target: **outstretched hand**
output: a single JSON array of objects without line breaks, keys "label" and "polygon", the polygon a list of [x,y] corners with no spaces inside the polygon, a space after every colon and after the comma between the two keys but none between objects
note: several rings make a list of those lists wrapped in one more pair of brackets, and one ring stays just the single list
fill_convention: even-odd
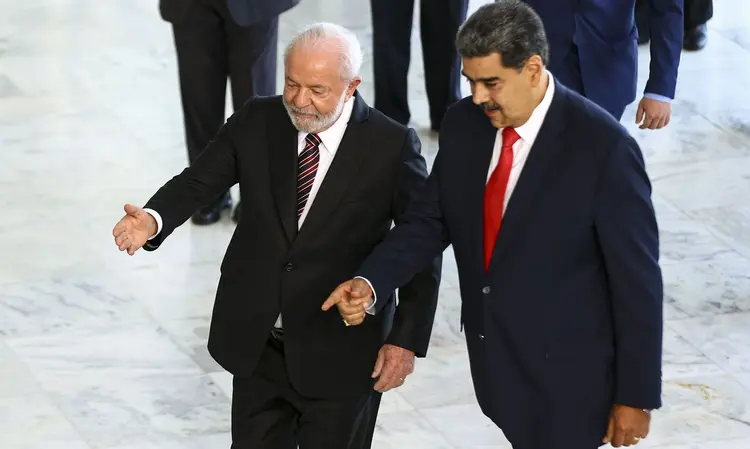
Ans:
[{"label": "outstretched hand", "polygon": [[147,242],[150,237],[156,234],[157,230],[157,223],[155,219],[143,209],[139,207],[129,204],[125,204],[124,209],[126,214],[115,226],[113,230],[113,235],[115,239],[115,243],[118,247],[120,251],[127,251],[131,256]]},{"label": "outstretched hand", "polygon": [[340,284],[322,305],[322,310],[327,311],[335,305],[347,326],[360,324],[365,320],[366,310],[372,299],[373,293],[367,282],[362,279],[357,278]]}]

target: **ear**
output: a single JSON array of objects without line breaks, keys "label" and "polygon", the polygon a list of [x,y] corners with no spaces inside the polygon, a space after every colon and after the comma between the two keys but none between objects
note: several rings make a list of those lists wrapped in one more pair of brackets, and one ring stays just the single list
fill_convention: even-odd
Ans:
[{"label": "ear", "polygon": [[542,76],[544,72],[544,65],[542,60],[539,55],[534,55],[528,59],[524,69],[532,85],[535,86],[539,84],[542,80]]},{"label": "ear", "polygon": [[346,97],[347,100],[352,97],[354,93],[360,84],[361,82],[361,78],[359,77],[355,77],[349,84],[347,88],[347,92]]}]

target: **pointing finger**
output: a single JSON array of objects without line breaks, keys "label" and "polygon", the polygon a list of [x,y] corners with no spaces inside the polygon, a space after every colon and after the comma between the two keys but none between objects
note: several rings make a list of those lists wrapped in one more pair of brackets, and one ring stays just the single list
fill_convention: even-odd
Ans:
[{"label": "pointing finger", "polygon": [[334,292],[323,304],[321,308],[323,311],[327,311],[331,309],[334,305],[336,305],[342,301],[342,299],[341,295],[337,294]]}]

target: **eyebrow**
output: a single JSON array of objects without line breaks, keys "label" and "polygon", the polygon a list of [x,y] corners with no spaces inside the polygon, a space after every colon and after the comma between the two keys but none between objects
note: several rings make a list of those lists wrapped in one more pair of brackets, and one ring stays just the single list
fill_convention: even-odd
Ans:
[{"label": "eyebrow", "polygon": [[[317,84],[315,85],[308,86],[308,88],[313,89],[327,89],[327,87],[323,85]],[[300,85],[301,84],[288,76],[284,77],[286,78],[287,82],[290,82],[296,85]]]},{"label": "eyebrow", "polygon": [[464,72],[462,70],[461,74],[466,78],[471,81],[487,83],[489,82],[493,82],[502,81],[501,78],[497,77],[498,76],[492,77],[480,78],[475,80],[470,77]]}]

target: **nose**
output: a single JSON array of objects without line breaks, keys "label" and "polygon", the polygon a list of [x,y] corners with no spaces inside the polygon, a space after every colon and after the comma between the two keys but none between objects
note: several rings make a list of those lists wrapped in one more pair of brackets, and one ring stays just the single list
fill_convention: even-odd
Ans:
[{"label": "nose", "polygon": [[304,88],[299,89],[294,98],[294,105],[299,108],[307,108],[310,104],[310,100],[311,96],[309,90]]},{"label": "nose", "polygon": [[488,90],[479,83],[476,83],[472,88],[472,100],[474,104],[479,105],[484,104],[482,103],[487,103],[489,99]]}]

